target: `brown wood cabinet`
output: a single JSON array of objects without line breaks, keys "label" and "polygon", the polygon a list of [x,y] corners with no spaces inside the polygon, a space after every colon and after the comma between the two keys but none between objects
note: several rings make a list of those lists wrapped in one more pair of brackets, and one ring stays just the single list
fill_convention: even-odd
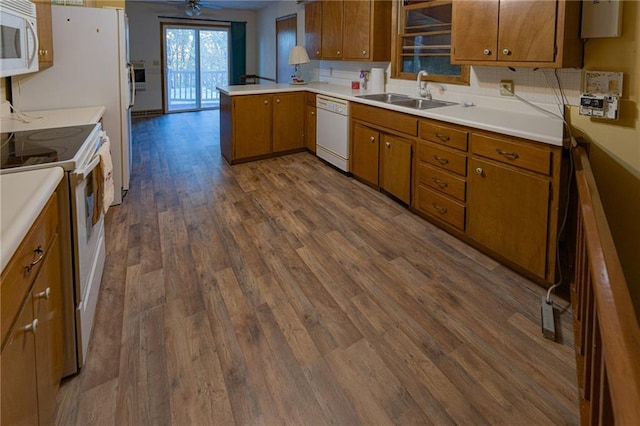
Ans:
[{"label": "brown wood cabinet", "polygon": [[467,184],[467,163],[468,131],[463,127],[442,123],[432,120],[421,120],[419,124],[419,132],[420,138],[417,144],[415,192],[413,206],[417,211],[446,224],[460,231],[465,231]]},{"label": "brown wood cabinet", "polygon": [[582,66],[583,46],[580,37],[580,19],[581,3],[576,1],[538,1],[532,0],[522,1],[502,0],[460,1],[454,0],[452,22],[452,43],[451,64],[467,64],[565,68]]},{"label": "brown wood cabinet", "polygon": [[467,231],[469,238],[537,276],[550,282],[554,280],[555,268],[561,148],[483,132],[472,132],[471,137],[471,151],[469,180]]},{"label": "brown wood cabinet", "polygon": [[57,196],[55,192],[3,272],[0,290],[2,297],[2,349],[0,360],[2,380],[1,385],[1,424],[52,424],[55,408],[55,402],[63,368],[62,280],[59,239],[57,233],[58,217]]},{"label": "brown wood cabinet", "polygon": [[309,3],[305,5],[305,47],[311,60],[317,60],[322,58],[321,44],[322,26],[322,2],[320,1]]},{"label": "brown wood cabinet", "polygon": [[305,93],[301,92],[287,93],[233,96],[221,94],[220,107],[220,119],[221,151],[224,158],[231,164],[271,156],[280,153],[299,151],[304,149],[305,113]]},{"label": "brown wood cabinet", "polygon": [[382,142],[380,150],[380,187],[403,202],[409,204],[411,200],[411,179],[412,151],[413,141],[387,134],[383,134],[381,140]]},{"label": "brown wood cabinet", "polygon": [[352,128],[352,160],[351,169],[353,176],[377,188],[379,185],[379,160],[380,132],[376,130],[356,122]]},{"label": "brown wood cabinet", "polygon": [[38,55],[39,63],[39,69],[42,70],[53,66],[54,59],[52,23],[51,0],[35,0],[37,19],[37,28],[39,47]]},{"label": "brown wood cabinet", "polygon": [[273,129],[272,150],[274,153],[299,149],[304,147],[304,129],[305,93],[279,93],[273,95],[273,112],[272,116],[273,122]]},{"label": "brown wood cabinet", "polygon": [[[346,0],[342,1],[324,0],[320,3],[320,16],[318,16],[318,7],[316,3],[311,3],[305,7],[305,39],[308,43],[306,47],[309,54],[312,59],[380,61],[389,61],[391,56],[391,16],[392,2],[388,0]],[[318,48],[318,40],[321,40]]]},{"label": "brown wood cabinet", "polygon": [[410,115],[355,103],[351,103],[351,110],[352,121],[351,130],[351,170],[354,177],[378,189],[384,190],[406,204],[411,203],[412,159],[414,139],[417,133],[417,118]]},{"label": "brown wood cabinet", "polygon": [[306,99],[305,114],[306,112],[305,121],[305,127],[304,144],[306,149],[313,153],[317,152],[316,151],[316,138],[317,120],[316,95],[312,93],[307,93],[305,97]]}]

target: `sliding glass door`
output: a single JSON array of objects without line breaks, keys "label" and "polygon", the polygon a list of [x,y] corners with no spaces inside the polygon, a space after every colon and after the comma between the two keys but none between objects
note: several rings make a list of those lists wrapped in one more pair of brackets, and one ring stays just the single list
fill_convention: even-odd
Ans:
[{"label": "sliding glass door", "polygon": [[219,95],[215,87],[229,84],[229,45],[228,28],[220,27],[209,27],[190,25],[177,25],[163,24],[164,76],[164,86],[165,108],[166,112],[190,111],[215,108],[219,107]]}]

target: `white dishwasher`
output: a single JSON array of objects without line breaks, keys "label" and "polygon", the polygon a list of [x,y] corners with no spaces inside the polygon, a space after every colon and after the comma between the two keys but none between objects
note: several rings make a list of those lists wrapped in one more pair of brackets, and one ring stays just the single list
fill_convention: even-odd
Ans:
[{"label": "white dishwasher", "polygon": [[349,102],[341,99],[329,97],[322,95],[317,95],[316,99],[317,115],[316,146],[316,155],[345,172],[349,172]]}]

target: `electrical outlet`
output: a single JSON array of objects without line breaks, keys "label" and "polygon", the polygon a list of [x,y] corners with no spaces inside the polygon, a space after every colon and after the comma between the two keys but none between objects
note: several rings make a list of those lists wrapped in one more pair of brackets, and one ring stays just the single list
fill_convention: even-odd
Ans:
[{"label": "electrical outlet", "polygon": [[513,80],[501,80],[499,85],[500,91],[500,95],[503,96],[514,96],[514,85]]}]

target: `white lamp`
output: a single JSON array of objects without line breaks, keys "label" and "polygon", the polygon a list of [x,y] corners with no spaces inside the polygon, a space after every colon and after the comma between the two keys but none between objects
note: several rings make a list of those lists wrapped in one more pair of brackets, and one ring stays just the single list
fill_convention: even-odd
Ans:
[{"label": "white lamp", "polygon": [[297,45],[290,49],[288,63],[290,65],[295,65],[295,72],[292,78],[292,84],[306,84],[302,78],[302,73],[300,69],[301,64],[309,63],[310,61],[309,57],[305,48],[301,45]]}]

